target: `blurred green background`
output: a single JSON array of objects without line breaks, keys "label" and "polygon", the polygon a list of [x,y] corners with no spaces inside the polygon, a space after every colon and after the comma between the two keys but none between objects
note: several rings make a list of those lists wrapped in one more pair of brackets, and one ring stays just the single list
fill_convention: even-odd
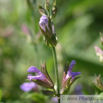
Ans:
[{"label": "blurred green background", "polygon": [[[33,5],[34,12],[31,12],[26,0],[0,0],[0,101],[4,102],[5,103],[24,103],[24,100],[21,95],[24,93],[20,88],[20,85],[24,82],[28,75],[27,70],[30,66],[35,66],[39,68],[40,70],[40,64],[46,62],[47,67],[48,71],[54,82],[55,82],[54,73],[53,59],[52,52],[51,48],[50,48],[46,46],[44,41],[43,40],[43,36],[39,37],[39,40],[37,40],[37,33],[39,32],[39,28],[38,23],[39,23],[39,19],[41,16],[38,9],[38,4],[40,3],[44,5],[45,1],[46,0],[33,0],[35,1]],[[59,43],[56,47],[57,53],[60,77],[61,81],[62,80],[63,70],[65,62],[71,62],[71,60],[76,60],[76,64],[74,68],[74,71],[81,71],[82,73],[82,77],[74,83],[72,87],[71,88],[71,92],[69,93],[73,93],[74,89],[75,88],[77,84],[81,84],[84,88],[82,90],[84,94],[95,94],[98,92],[97,91],[93,85],[92,81],[94,80],[94,74],[101,74],[102,77],[103,75],[103,63],[100,63],[97,56],[96,55],[94,48],[95,45],[101,47],[100,40],[99,32],[103,32],[103,0],[57,0],[58,13],[54,21],[54,23]],[[34,39],[33,37],[34,42],[36,42],[36,46],[35,46],[29,42],[22,30],[22,25],[26,25],[30,30],[33,35]],[[31,103],[29,100],[27,103]],[[32,15],[33,13],[34,17]]]}]

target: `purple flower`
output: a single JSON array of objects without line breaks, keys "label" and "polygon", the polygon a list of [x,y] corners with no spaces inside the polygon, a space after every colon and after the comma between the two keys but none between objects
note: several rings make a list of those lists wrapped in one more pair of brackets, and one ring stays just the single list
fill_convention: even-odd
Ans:
[{"label": "purple flower", "polygon": [[72,60],[71,65],[70,63],[69,70],[67,72],[66,78],[64,79],[67,79],[71,77],[73,78],[71,80],[73,81],[76,76],[82,73],[80,72],[72,72],[72,70],[75,64],[76,64],[75,60]]},{"label": "purple flower", "polygon": [[50,45],[55,46],[56,46],[58,40],[57,39],[55,29],[53,23],[53,22],[50,18],[45,15],[44,15],[40,18],[39,25],[40,29],[45,38],[45,41],[47,46],[52,46]]},{"label": "purple flower", "polygon": [[45,75],[38,69],[36,67],[32,66],[28,69],[29,74],[30,72],[33,73],[37,73],[39,75],[35,76],[31,76],[33,75],[28,76],[28,78],[31,82],[32,79],[39,80],[41,80],[46,79]]},{"label": "purple flower", "polygon": [[23,91],[28,92],[32,90],[34,87],[34,89],[38,87],[37,86],[34,82],[29,82],[31,83],[28,82],[24,82],[26,83],[23,83],[20,87]]},{"label": "purple flower", "polygon": [[[79,74],[81,74],[81,72],[72,72],[72,70],[75,64],[76,64],[75,60],[72,60],[71,64],[69,65],[69,64],[66,64],[66,66],[65,66],[65,71],[64,71],[63,80],[62,80],[62,90],[61,90],[61,94],[67,94],[69,92],[70,86],[73,84],[73,82],[81,76],[78,76]],[[78,77],[77,76],[78,76]]]},{"label": "purple flower", "polygon": [[54,85],[49,75],[48,74],[45,63],[43,64],[45,65],[41,65],[41,67],[42,73],[40,70],[33,66],[31,66],[28,70],[29,73],[36,73],[39,75],[35,76],[31,76],[33,75],[28,76],[28,79],[31,81],[33,81],[39,85],[47,88],[53,88],[54,86]]},{"label": "purple flower", "polygon": [[48,28],[49,31],[48,20],[48,19],[44,14],[40,19],[39,24],[42,29],[46,32],[46,28]]}]

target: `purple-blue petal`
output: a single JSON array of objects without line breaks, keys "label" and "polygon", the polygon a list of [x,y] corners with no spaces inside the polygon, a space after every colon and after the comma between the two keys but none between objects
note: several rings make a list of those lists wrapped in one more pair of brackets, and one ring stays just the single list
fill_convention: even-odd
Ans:
[{"label": "purple-blue petal", "polygon": [[70,66],[69,67],[69,71],[72,72],[72,70],[75,64],[76,64],[75,60],[72,60]]},{"label": "purple-blue petal", "polygon": [[34,88],[36,88],[36,84],[33,82],[28,83],[30,82],[28,82],[23,83],[20,87],[21,89],[22,90],[24,91],[27,92],[33,89]]},{"label": "purple-blue petal", "polygon": [[73,81],[74,78],[76,78],[74,77],[78,75],[82,73],[80,72],[72,72],[68,71],[66,77],[66,79],[70,77],[71,76]]},{"label": "purple-blue petal", "polygon": [[41,28],[45,31],[46,31],[46,27],[45,22],[46,21],[40,20],[39,24]]},{"label": "purple-blue petal", "polygon": [[33,66],[31,66],[30,68],[29,66],[28,72],[35,73],[39,74],[36,76],[28,75],[28,79],[31,81],[33,79],[38,80],[42,80],[46,78],[45,76],[40,70]]},{"label": "purple-blue petal", "polygon": [[48,23],[48,18],[44,15],[40,18],[40,22],[42,19],[47,25]]},{"label": "purple-blue petal", "polygon": [[28,76],[28,78],[30,81],[34,79],[35,80],[41,80],[46,79],[45,75],[43,73],[42,75],[32,76]]},{"label": "purple-blue petal", "polygon": [[44,14],[40,19],[39,24],[41,28],[45,31],[46,31],[46,27],[47,27],[49,31],[48,23],[48,19]]},{"label": "purple-blue petal", "polygon": [[43,74],[42,73],[40,70],[33,66],[31,66],[30,68],[29,66],[28,72],[33,73]]},{"label": "purple-blue petal", "polygon": [[80,72],[71,72],[71,76],[74,77],[82,73]]}]

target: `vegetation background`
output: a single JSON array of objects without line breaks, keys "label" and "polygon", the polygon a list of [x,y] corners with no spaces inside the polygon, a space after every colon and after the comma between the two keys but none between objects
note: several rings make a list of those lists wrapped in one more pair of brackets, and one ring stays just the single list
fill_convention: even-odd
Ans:
[{"label": "vegetation background", "polygon": [[[0,0],[0,101],[6,103],[24,103],[25,100],[28,100],[28,103],[32,102],[27,98],[31,99],[27,96],[23,95],[25,93],[20,89],[20,85],[24,82],[28,75],[27,70],[31,65],[38,67],[40,70],[40,64],[46,62],[48,71],[54,82],[55,82],[54,73],[53,59],[52,52],[51,48],[50,48],[46,46],[42,36],[37,40],[36,36],[39,31],[39,27],[38,25],[40,16],[42,15],[39,14],[38,5],[40,2],[43,6],[45,2],[45,0],[37,0],[34,4],[34,17],[33,17],[29,7],[28,8],[27,1],[25,0]],[[94,86],[92,81],[93,81],[95,77],[94,74],[101,74],[102,78],[103,76],[103,63],[100,63],[97,56],[96,55],[94,48],[95,45],[101,47],[99,32],[103,32],[103,0],[57,0],[58,13],[54,21],[54,23],[57,35],[59,41],[57,46],[56,47],[58,58],[59,71],[60,75],[60,79],[62,80],[63,70],[65,62],[71,62],[71,60],[76,60],[76,64],[73,70],[76,71],[81,71],[82,73],[82,77],[74,83],[72,87],[71,88],[70,94],[73,94],[75,89],[78,84],[82,85],[82,93],[85,94],[94,94],[98,93],[98,91]],[[34,41],[38,41],[36,46],[35,46],[29,42],[22,30],[22,26],[25,24],[31,30],[34,36]],[[39,99],[41,100],[39,103],[43,100]],[[35,30],[34,28],[35,25]]]}]

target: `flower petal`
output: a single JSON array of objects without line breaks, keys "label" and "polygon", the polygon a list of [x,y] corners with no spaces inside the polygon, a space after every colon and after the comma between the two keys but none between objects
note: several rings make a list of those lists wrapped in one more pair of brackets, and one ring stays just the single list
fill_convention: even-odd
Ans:
[{"label": "flower petal", "polygon": [[28,78],[30,81],[34,79],[35,80],[42,80],[46,78],[44,74],[43,75],[33,76],[28,76]]},{"label": "flower petal", "polygon": [[34,73],[43,74],[40,70],[33,66],[31,66],[30,68],[29,66],[28,72]]},{"label": "flower petal", "polygon": [[48,23],[48,19],[44,14],[40,19],[39,24],[41,28],[45,31],[46,31],[46,27],[47,27],[49,31]]},{"label": "flower petal", "polygon": [[72,72],[72,70],[75,64],[76,64],[75,60],[72,60],[70,66],[69,67],[69,71]]},{"label": "flower petal", "polygon": [[82,73],[80,72],[71,72],[71,74],[70,74],[72,77],[72,82],[75,77],[76,76]]},{"label": "flower petal", "polygon": [[48,23],[48,18],[44,15],[39,19],[42,20],[46,23]]},{"label": "flower petal", "polygon": [[40,70],[33,66],[31,66],[28,70],[28,72],[37,73],[39,75],[35,76],[30,75],[29,74],[28,79],[30,79],[30,81],[33,79],[38,80],[42,80],[46,78],[45,76]]},{"label": "flower petal", "polygon": [[46,21],[40,20],[39,24],[41,28],[45,31],[46,31],[46,27],[45,22]]},{"label": "flower petal", "polygon": [[80,72],[71,72],[71,76],[74,77],[82,73]]},{"label": "flower petal", "polygon": [[20,87],[23,91],[27,92],[31,90],[36,87],[36,84],[33,82],[28,83],[30,82],[28,82],[23,83]]},{"label": "flower petal", "polygon": [[78,75],[82,73],[80,72],[72,72],[68,71],[66,77],[66,79],[70,78],[71,75],[73,81],[74,78],[76,78],[74,77]]}]

